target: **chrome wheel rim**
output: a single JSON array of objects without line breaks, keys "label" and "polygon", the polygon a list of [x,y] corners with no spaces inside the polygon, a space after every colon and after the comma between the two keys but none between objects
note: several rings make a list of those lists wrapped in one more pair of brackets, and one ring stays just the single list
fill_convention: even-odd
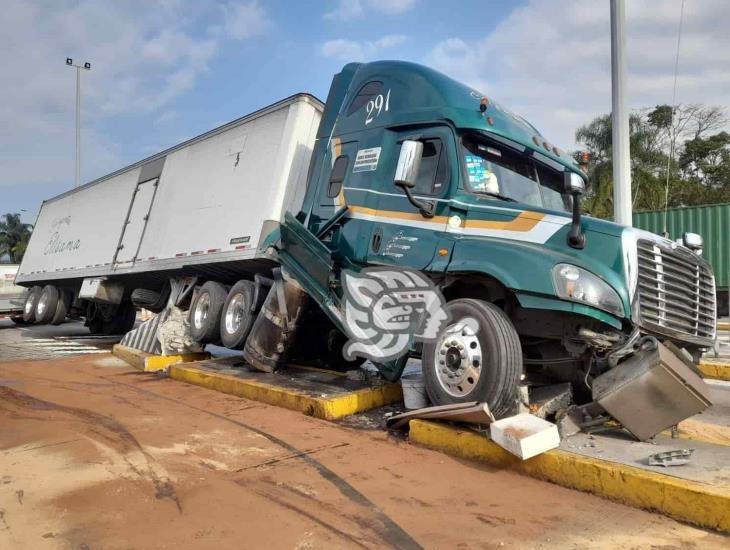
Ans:
[{"label": "chrome wheel rim", "polygon": [[227,333],[232,334],[236,333],[240,329],[245,311],[245,302],[242,294],[236,294],[230,301],[226,309],[224,321],[225,329]]},{"label": "chrome wheel rim", "polygon": [[24,310],[26,314],[30,314],[32,312],[34,305],[32,295],[26,299]]},{"label": "chrome wheel rim", "polygon": [[47,308],[48,302],[48,297],[46,294],[42,294],[38,301],[37,308],[37,312],[39,317],[43,316]]},{"label": "chrome wheel rim", "polygon": [[482,370],[483,360],[483,352],[477,335],[479,326],[475,319],[468,317],[448,326],[436,342],[434,361],[437,379],[441,387],[450,395],[458,398],[462,398],[470,394],[475,388],[479,381]]},{"label": "chrome wheel rim", "polygon": [[196,303],[195,310],[193,316],[193,324],[196,329],[200,330],[205,324],[208,318],[210,307],[210,297],[207,292],[200,296]]}]

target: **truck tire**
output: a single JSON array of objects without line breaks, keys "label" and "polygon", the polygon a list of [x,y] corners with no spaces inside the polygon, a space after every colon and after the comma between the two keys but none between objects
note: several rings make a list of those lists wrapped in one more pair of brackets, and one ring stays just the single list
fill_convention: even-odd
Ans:
[{"label": "truck tire", "polygon": [[104,335],[121,335],[125,334],[133,328],[136,320],[136,309],[132,303],[128,302],[124,302],[119,304],[115,313],[111,319],[103,321],[101,331]]},{"label": "truck tire", "polygon": [[214,281],[208,281],[202,285],[190,308],[189,318],[190,326],[190,333],[193,339],[201,343],[213,343],[218,341],[220,337],[220,326],[221,312],[227,297],[227,292],[223,285]]},{"label": "truck tire", "polygon": [[50,323],[52,325],[59,325],[64,322],[68,313],[72,300],[72,296],[69,290],[60,289],[56,309]]},{"label": "truck tire", "polygon": [[516,408],[520,379],[522,372],[522,353],[519,338],[510,320],[503,311],[491,303],[474,299],[457,299],[447,304],[446,308],[451,317],[452,323],[443,329],[435,341],[423,344],[422,361],[423,375],[428,396],[435,405],[472,402],[486,402],[496,418],[507,416]]},{"label": "truck tire", "polygon": [[164,289],[159,292],[152,290],[142,288],[138,288],[133,291],[130,298],[133,304],[137,307],[151,311],[154,313],[159,313],[165,308],[170,292],[170,288],[167,284]]},{"label": "truck tire", "polygon": [[53,285],[47,285],[43,287],[37,301],[35,311],[35,324],[48,324],[53,319],[59,300],[59,289]]},{"label": "truck tire", "polygon": [[40,295],[42,291],[42,288],[38,286],[33,286],[28,292],[26,296],[26,300],[24,304],[24,310],[22,316],[23,321],[27,323],[33,323],[35,320],[35,311],[37,302]]},{"label": "truck tire", "polygon": [[251,311],[255,290],[255,286],[253,282],[246,280],[241,280],[234,284],[228,293],[224,304],[221,310],[220,325],[220,340],[224,346],[230,349],[242,349],[252,327],[255,316]]}]

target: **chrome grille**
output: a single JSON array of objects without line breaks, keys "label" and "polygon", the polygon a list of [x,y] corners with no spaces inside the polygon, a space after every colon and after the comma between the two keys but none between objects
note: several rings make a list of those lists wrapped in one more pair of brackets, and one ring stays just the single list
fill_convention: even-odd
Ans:
[{"label": "chrome grille", "polygon": [[650,331],[683,340],[707,346],[715,338],[716,303],[714,278],[711,269],[691,251],[679,247],[673,248],[647,240],[638,240],[638,288],[639,311],[642,327]]}]

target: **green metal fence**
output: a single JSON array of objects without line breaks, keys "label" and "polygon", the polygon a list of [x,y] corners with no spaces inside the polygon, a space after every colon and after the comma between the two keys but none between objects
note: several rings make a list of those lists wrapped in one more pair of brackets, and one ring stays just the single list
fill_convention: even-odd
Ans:
[{"label": "green metal fence", "polygon": [[[684,232],[693,232],[702,235],[704,242],[703,255],[712,266],[715,274],[717,288],[727,289],[730,281],[730,203],[693,207],[673,208],[667,209],[666,224],[670,239],[680,238]],[[634,212],[633,221],[634,226],[660,235],[664,234],[664,210]]]}]

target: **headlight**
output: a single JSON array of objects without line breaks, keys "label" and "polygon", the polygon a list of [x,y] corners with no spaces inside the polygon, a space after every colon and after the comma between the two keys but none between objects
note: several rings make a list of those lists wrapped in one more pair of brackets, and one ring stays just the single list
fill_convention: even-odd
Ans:
[{"label": "headlight", "polygon": [[614,289],[598,277],[587,271],[571,264],[557,264],[552,271],[553,281],[556,293],[560,298],[586,304],[596,308],[601,309],[619,317],[624,317],[624,310],[620,297]]}]

